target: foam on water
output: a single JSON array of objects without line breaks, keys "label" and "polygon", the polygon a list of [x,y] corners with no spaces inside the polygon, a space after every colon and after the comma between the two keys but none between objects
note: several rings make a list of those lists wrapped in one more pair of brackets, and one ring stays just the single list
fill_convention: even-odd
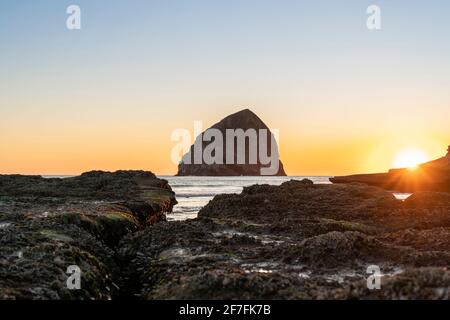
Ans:
[{"label": "foam on water", "polygon": [[[311,180],[316,184],[331,184],[329,180],[330,176],[294,176],[280,177],[276,176],[250,177],[241,176],[237,177],[200,177],[186,176],[182,177],[172,176],[162,176],[160,177],[167,180],[175,193],[178,204],[174,207],[173,212],[167,216],[169,221],[193,219],[196,218],[199,211],[204,206],[216,195],[221,194],[237,194],[241,192],[244,187],[256,184],[280,185],[284,182],[288,181],[292,179],[297,180],[301,180],[306,178]],[[411,194],[401,193],[394,193],[395,197],[400,200],[405,200]]]},{"label": "foam on water", "polygon": [[162,176],[161,178],[168,180],[170,185],[175,193],[178,203],[174,208],[173,213],[168,215],[168,220],[183,220],[196,218],[199,210],[209,202],[215,195],[224,194],[240,193],[244,187],[256,184],[262,184],[279,185],[292,179],[299,180],[306,178],[311,179],[314,183],[325,184],[330,184],[328,176],[301,176],[275,177],[271,176],[259,177],[246,177],[242,176],[236,177],[194,177],[190,176],[186,177]]}]

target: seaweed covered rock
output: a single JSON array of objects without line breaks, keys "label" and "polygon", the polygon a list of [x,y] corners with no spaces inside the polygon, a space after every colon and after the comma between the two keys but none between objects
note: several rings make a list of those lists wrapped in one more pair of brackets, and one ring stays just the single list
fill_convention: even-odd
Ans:
[{"label": "seaweed covered rock", "polygon": [[[450,205],[442,195],[419,194],[406,201],[396,200],[392,194],[378,188],[361,185],[315,185],[305,181],[288,181],[279,186],[257,185],[245,188],[241,194],[218,195],[201,210],[197,219],[179,222],[161,222],[137,233],[127,235],[120,241],[120,256],[127,259],[127,273],[135,279],[134,295],[141,299],[346,299],[352,298],[369,299],[448,299],[448,267],[450,263]],[[368,266],[378,265],[382,274],[381,290],[371,290],[367,288]],[[425,204],[432,200],[431,206]]]},{"label": "seaweed covered rock", "polygon": [[[147,173],[135,172],[105,173],[93,172],[71,180],[46,180],[41,178],[1,176],[0,221],[0,299],[113,299],[123,297],[141,299],[423,299],[448,299],[450,254],[450,202],[446,193],[420,192],[403,201],[396,199],[392,194],[381,189],[357,184],[341,185],[316,185],[307,180],[286,182],[279,186],[259,185],[244,188],[241,194],[218,195],[199,212],[198,219],[169,222],[163,218],[176,202],[168,183]],[[78,265],[82,272],[81,290],[69,290],[66,285],[68,265]],[[373,266],[380,268],[381,290],[368,289],[368,268]],[[86,179],[86,197],[78,179]],[[58,191],[58,182],[65,185]],[[21,180],[13,186],[15,178]]]},{"label": "seaweed covered rock", "polygon": [[[37,176],[0,175],[0,299],[109,299],[120,294],[122,288],[120,268],[116,256],[117,246],[121,238],[130,233],[136,232],[156,222],[165,220],[165,214],[171,211],[176,202],[174,194],[166,181],[155,177],[152,173],[141,171],[119,171],[112,173],[108,172],[94,171],[70,178],[57,178],[47,179]],[[79,266],[81,273],[81,290],[70,290],[67,285],[67,268],[73,265]]]}]

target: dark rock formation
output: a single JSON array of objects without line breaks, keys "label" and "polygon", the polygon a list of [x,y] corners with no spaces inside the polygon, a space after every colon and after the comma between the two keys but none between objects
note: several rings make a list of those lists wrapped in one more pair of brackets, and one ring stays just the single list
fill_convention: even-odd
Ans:
[{"label": "dark rock formation", "polygon": [[[76,178],[47,180],[39,177],[0,176],[0,299],[118,299],[122,298],[155,299],[450,299],[450,197],[448,193],[419,192],[404,201],[396,200],[392,194],[375,187],[359,185],[314,185],[308,180],[284,182],[281,186],[257,185],[245,188],[241,194],[218,195],[201,210],[197,219],[177,222],[166,222],[163,213],[170,210],[176,201],[167,182],[145,172],[123,172],[111,173],[93,172]],[[68,265],[78,265],[82,271],[81,290],[69,290],[66,286]],[[382,274],[380,291],[367,289],[367,267],[378,265]]]},{"label": "dark rock formation", "polygon": [[[249,129],[253,129],[257,132],[261,129],[267,130],[267,150],[266,154],[270,157],[272,142],[270,130],[258,116],[248,109],[246,109],[228,116],[208,129],[199,137],[197,137],[196,142],[191,147],[189,152],[184,157],[178,168],[177,176],[261,176],[261,168],[266,168],[270,166],[266,164],[261,164],[259,156],[257,162],[253,164],[249,161],[249,143],[247,142],[245,146],[245,160],[244,164],[238,164],[237,155],[236,142],[234,148],[234,160],[232,164],[227,164],[226,159],[226,129],[241,129],[246,132]],[[214,139],[210,142],[205,142],[201,140],[201,136],[206,132],[212,129],[217,129],[223,134],[223,155],[221,163],[207,164],[205,163],[195,164],[194,159],[194,148],[195,144],[199,145],[202,152],[210,144],[214,143]],[[285,176],[286,174],[282,164],[278,157],[278,148],[275,141],[275,146],[277,151],[276,160],[278,163],[278,170],[273,174],[267,174],[272,175]],[[258,135],[257,142],[258,151],[264,141]]]},{"label": "dark rock formation", "polygon": [[413,170],[407,169],[391,169],[388,173],[366,174],[361,174],[346,176],[339,176],[329,179],[334,183],[362,183],[383,188],[383,189],[402,192],[432,191],[445,192],[450,192],[450,146],[447,155],[439,159],[422,164],[418,168]]},{"label": "dark rock formation", "polygon": [[[62,179],[47,179],[37,176],[0,175],[0,299],[107,299],[123,294],[124,290],[122,282],[126,282],[120,271],[121,261],[116,253],[119,240],[127,234],[138,231],[156,222],[165,220],[165,213],[170,212],[176,202],[174,194],[166,181],[155,177],[152,173],[140,171],[120,171],[113,173],[96,171],[83,174],[77,177]],[[66,272],[69,265],[78,265],[82,271],[81,290],[68,290],[66,283],[69,276]]]},{"label": "dark rock formation", "polygon": [[[161,222],[138,233],[128,235],[121,241],[120,253],[130,261],[128,272],[137,276],[136,295],[142,299],[345,299],[353,298],[374,299],[450,299],[450,199],[446,193],[417,193],[405,201],[396,200],[392,194],[377,188],[358,185],[314,185],[306,181],[288,181],[280,186],[258,185],[246,188],[238,195],[230,194],[217,196],[201,210],[197,219],[181,222]],[[367,268],[371,265],[378,265],[383,273],[380,290],[368,290],[367,285]]]}]

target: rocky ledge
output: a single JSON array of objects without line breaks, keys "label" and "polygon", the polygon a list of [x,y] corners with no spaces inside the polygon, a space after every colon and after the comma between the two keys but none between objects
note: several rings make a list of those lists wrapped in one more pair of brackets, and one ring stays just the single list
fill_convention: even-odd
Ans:
[{"label": "rocky ledge", "polygon": [[[201,210],[197,219],[181,222],[161,222],[139,232],[127,236],[121,241],[120,255],[129,262],[127,266],[129,274],[137,275],[135,295],[141,299],[280,299],[450,299],[450,195],[443,193],[417,193],[405,201],[396,200],[392,194],[377,188],[358,185],[314,185],[310,180],[285,182],[280,186],[258,185],[246,188],[238,195],[219,195]],[[367,288],[368,269],[372,265],[378,266],[382,274],[380,290]]]},{"label": "rocky ledge", "polygon": [[[118,171],[113,173],[93,171],[77,177],[61,179],[46,179],[39,176],[0,175],[0,299],[108,299],[128,294],[128,280],[123,277],[121,271],[123,262],[117,254],[119,242],[125,235],[142,230],[156,222],[165,220],[165,213],[170,212],[176,203],[174,194],[166,181],[158,178],[150,172],[138,171]],[[68,277],[67,268],[72,265],[77,265],[81,271],[81,290],[68,290],[66,282]]]},{"label": "rocky ledge", "polygon": [[[241,194],[218,195],[200,211],[199,217],[193,220],[174,222],[165,221],[164,213],[170,211],[176,200],[167,183],[146,172],[119,172],[113,173],[94,172],[70,179],[43,179],[39,177],[0,176],[0,298],[65,299],[349,299],[450,299],[450,197],[449,193],[419,192],[404,201],[396,200],[392,194],[377,188],[360,185],[315,185],[309,180],[284,182],[281,186],[257,185],[245,188]],[[82,271],[81,290],[69,290],[66,286],[68,265],[78,265]],[[381,278],[380,289],[368,289],[369,266],[378,266]]]}]

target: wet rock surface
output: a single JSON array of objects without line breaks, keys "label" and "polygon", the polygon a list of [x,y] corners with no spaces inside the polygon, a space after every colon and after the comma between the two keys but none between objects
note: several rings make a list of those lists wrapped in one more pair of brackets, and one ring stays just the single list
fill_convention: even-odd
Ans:
[{"label": "wet rock surface", "polygon": [[[286,182],[280,186],[258,185],[246,188],[238,195],[219,195],[201,210],[197,219],[181,222],[162,222],[122,238],[120,245],[120,256],[127,261],[127,273],[135,276],[134,296],[140,299],[352,299],[450,299],[450,202],[447,194],[417,193],[405,201],[396,200],[393,195],[378,188],[358,185],[315,185],[306,180]],[[372,265],[379,266],[381,273],[381,290],[370,290],[367,286],[367,268]],[[432,206],[424,205],[431,200]]]},{"label": "wet rock surface", "polygon": [[[14,177],[0,175],[0,299],[28,298],[33,299],[450,299],[450,199],[446,193],[423,192],[414,194],[405,201],[396,200],[392,194],[377,188],[360,185],[315,185],[309,180],[284,182],[281,186],[259,185],[244,188],[241,194],[218,195],[201,210],[197,219],[172,222],[165,221],[165,214],[171,211],[176,199],[167,183],[149,173],[136,172],[102,173],[97,172],[62,181],[36,179],[38,194],[24,181],[13,186]],[[68,290],[66,268],[70,265],[78,265],[82,271],[82,290]],[[382,273],[380,290],[370,290],[367,286],[367,267],[377,265]],[[124,180],[124,185],[88,182],[77,187],[77,179]],[[66,190],[57,188],[59,183],[76,185]],[[41,184],[53,186],[48,190]]]},{"label": "wet rock surface", "polygon": [[[110,299],[120,295],[123,289],[120,260],[117,256],[117,246],[121,238],[130,233],[139,231],[156,222],[165,220],[165,213],[170,212],[177,201],[166,180],[158,179],[151,172],[135,171],[118,171],[114,173],[95,171],[77,177],[61,179],[46,179],[36,176],[0,175],[0,299]],[[81,290],[68,290],[66,282],[69,276],[66,272],[69,265],[77,265],[81,271]]]}]

